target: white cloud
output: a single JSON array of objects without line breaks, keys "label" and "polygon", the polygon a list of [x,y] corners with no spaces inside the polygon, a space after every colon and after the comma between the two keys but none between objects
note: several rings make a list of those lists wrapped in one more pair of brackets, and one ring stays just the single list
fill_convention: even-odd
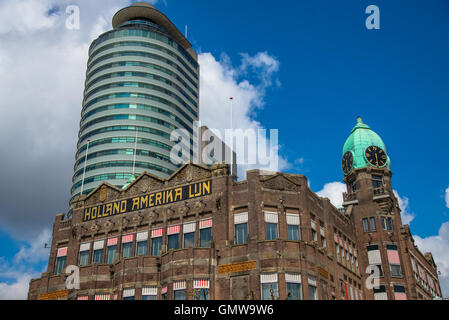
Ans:
[{"label": "white cloud", "polygon": [[409,212],[409,199],[406,197],[401,197],[397,191],[393,189],[394,194],[398,200],[398,203],[401,210],[401,214],[402,224],[410,224],[415,217],[415,214]]},{"label": "white cloud", "polygon": [[347,192],[347,188],[345,184],[340,182],[331,182],[325,184],[322,190],[318,191],[317,193],[320,197],[324,197],[329,198],[330,202],[337,208],[342,207],[343,201],[343,192]]},{"label": "white cloud", "polygon": [[49,249],[44,248],[45,243],[51,243],[51,233],[49,229],[44,229],[39,234],[37,238],[20,247],[19,251],[15,255],[10,261],[6,261],[4,258],[0,258],[0,278],[4,280],[0,284],[0,300],[19,300],[26,299],[29,286],[29,282],[31,279],[40,277],[42,270],[37,270],[36,267],[40,263],[48,261],[49,255]]},{"label": "white cloud", "polygon": [[[199,58],[199,63],[201,67],[200,82],[200,119],[203,125],[207,125],[209,128],[219,130],[222,134],[223,140],[225,130],[230,128],[230,97],[233,97],[233,112],[232,117],[233,129],[252,129],[256,130],[264,128],[254,117],[256,109],[264,106],[265,89],[270,86],[272,77],[279,70],[279,63],[276,59],[265,52],[260,52],[253,56],[242,54],[242,60],[239,67],[234,67],[228,56],[223,54],[219,61],[210,53],[200,53]],[[270,157],[270,164],[266,166],[259,161],[254,164],[243,164],[249,155],[237,153],[237,163],[243,163],[237,167],[240,180],[246,177],[246,170],[257,168],[272,171],[279,171],[287,169],[291,166],[286,159],[280,156],[276,164],[274,157]],[[269,144],[271,136],[257,142]],[[246,77],[259,79],[251,82]],[[276,146],[277,152],[280,146]],[[270,134],[269,129],[266,136]]]},{"label": "white cloud", "polygon": [[440,283],[442,290],[443,296],[448,299],[449,295],[449,221],[442,224],[439,230],[438,235],[434,236],[430,236],[425,238],[421,238],[420,236],[414,235],[415,244],[416,244],[422,253],[431,252],[435,261],[437,265],[438,270],[441,274],[439,276]]}]

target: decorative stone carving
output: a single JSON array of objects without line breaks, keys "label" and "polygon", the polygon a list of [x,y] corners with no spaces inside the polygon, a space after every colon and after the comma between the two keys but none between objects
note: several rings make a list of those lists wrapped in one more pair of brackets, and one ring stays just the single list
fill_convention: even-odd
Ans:
[{"label": "decorative stone carving", "polygon": [[277,190],[284,191],[284,190],[291,191],[298,191],[299,189],[298,185],[297,185],[282,175],[276,175],[274,176],[269,178],[264,181],[263,182],[263,186],[264,188]]}]

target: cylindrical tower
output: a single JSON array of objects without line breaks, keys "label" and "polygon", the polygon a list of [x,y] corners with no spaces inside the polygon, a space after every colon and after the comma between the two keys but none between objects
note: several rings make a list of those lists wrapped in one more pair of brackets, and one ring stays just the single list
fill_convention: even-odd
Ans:
[{"label": "cylindrical tower", "polygon": [[[88,193],[104,181],[121,188],[131,178],[134,167],[136,175],[146,171],[165,178],[173,173],[178,167],[170,161],[170,152],[174,142],[170,142],[170,133],[176,129],[184,129],[193,134],[193,122],[199,119],[199,68],[196,54],[187,40],[166,16],[147,3],[138,2],[117,12],[113,18],[113,29],[101,35],[90,45],[75,165],[71,193],[71,197]],[[89,142],[86,164],[86,150]]]}]

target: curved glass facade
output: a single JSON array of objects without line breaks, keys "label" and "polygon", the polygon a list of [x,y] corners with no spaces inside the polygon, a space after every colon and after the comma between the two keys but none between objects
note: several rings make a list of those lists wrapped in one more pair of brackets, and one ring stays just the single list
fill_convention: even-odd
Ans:
[{"label": "curved glass facade", "polygon": [[[104,181],[121,188],[131,176],[134,168],[137,175],[145,171],[166,178],[179,168],[170,161],[170,152],[174,143],[169,141],[171,132],[176,129],[183,129],[193,133],[193,122],[198,120],[199,89],[199,67],[195,53],[181,39],[149,19],[135,17],[106,32],[93,42],[89,50],[84,94],[71,194],[72,198],[82,193],[87,194]],[[137,144],[135,153],[136,132],[137,130]],[[175,39],[181,40],[179,44]]]}]

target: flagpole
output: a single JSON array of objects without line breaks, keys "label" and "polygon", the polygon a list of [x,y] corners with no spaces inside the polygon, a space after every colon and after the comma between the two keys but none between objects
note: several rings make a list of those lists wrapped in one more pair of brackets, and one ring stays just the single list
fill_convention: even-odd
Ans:
[{"label": "flagpole", "polygon": [[232,121],[233,115],[233,97],[230,97],[230,105],[231,103],[230,110],[230,125],[231,143],[230,147],[231,153],[231,169],[230,167],[231,177],[233,174],[233,125]]},{"label": "flagpole", "polygon": [[137,148],[137,144],[138,132],[137,125],[136,127],[135,144],[134,149],[133,166],[132,176],[134,177],[135,171],[136,154]]},{"label": "flagpole", "polygon": [[85,157],[83,173],[81,189],[80,196],[82,196],[83,188],[84,184],[85,174],[87,162],[88,151],[89,147],[90,139],[88,139],[87,142],[86,152]]}]

